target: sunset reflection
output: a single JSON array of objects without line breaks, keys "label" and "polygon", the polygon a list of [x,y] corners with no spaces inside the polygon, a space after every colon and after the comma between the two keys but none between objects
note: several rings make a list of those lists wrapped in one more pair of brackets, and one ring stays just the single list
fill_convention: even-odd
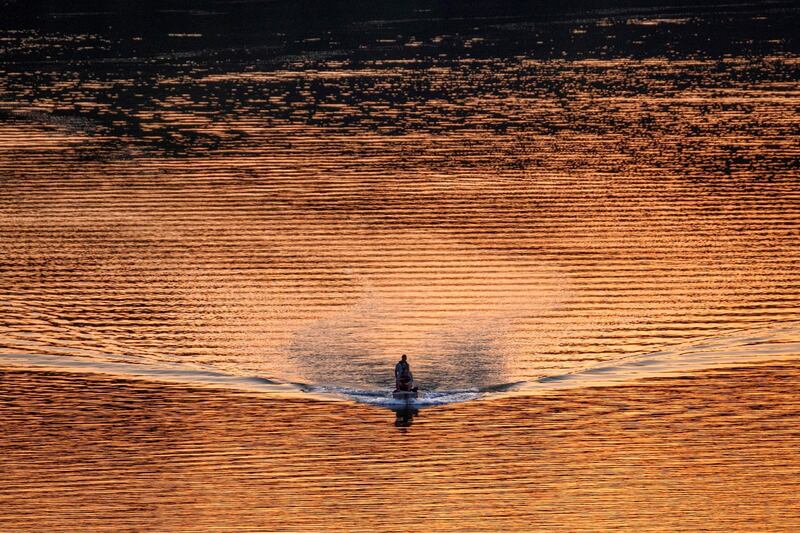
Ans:
[{"label": "sunset reflection", "polygon": [[[800,46],[800,8],[787,3],[719,2],[705,6],[643,2],[404,2],[244,2],[223,0],[116,2],[10,0],[0,6],[0,455],[5,484],[0,489],[0,530],[525,531],[670,530],[797,531],[797,362],[800,355],[800,181]],[[392,394],[399,355],[408,353],[420,394],[413,398]]]},{"label": "sunset reflection", "polygon": [[[5,401],[0,444],[6,473],[3,494],[12,494],[0,516],[6,529],[23,529],[33,515],[43,528],[92,528],[101,515],[104,527],[143,527],[147,529],[247,528],[268,530],[371,529],[385,531],[414,527],[422,515],[433,530],[462,531],[466,522],[476,530],[541,529],[588,530],[624,528],[684,530],[705,528],[749,531],[755,522],[788,531],[800,527],[796,486],[800,468],[797,428],[798,375],[794,364],[716,371],[681,380],[666,380],[624,387],[583,389],[537,398],[513,398],[426,410],[409,427],[389,420],[385,410],[315,401],[294,401],[107,378],[7,371],[0,382]],[[100,490],[112,501],[95,497]]]}]

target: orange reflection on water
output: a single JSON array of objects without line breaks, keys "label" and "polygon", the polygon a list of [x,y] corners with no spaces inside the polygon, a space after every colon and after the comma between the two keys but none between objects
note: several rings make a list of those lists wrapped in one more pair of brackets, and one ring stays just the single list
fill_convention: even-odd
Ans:
[{"label": "orange reflection on water", "polygon": [[392,412],[342,403],[291,400],[85,375],[5,371],[0,382],[0,446],[4,476],[0,522],[7,531],[35,525],[35,529],[136,528],[170,530],[223,529],[388,531],[421,527],[439,530],[539,530],[592,531],[612,529],[750,531],[754,528],[788,532],[800,527],[800,435],[798,428],[800,373],[793,365],[728,369],[613,388],[597,387],[544,396],[469,403],[421,411],[410,428],[396,429]]}]

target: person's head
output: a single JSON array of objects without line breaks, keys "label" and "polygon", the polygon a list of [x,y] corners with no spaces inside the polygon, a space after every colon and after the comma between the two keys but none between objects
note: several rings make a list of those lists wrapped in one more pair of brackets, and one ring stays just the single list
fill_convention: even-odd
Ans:
[{"label": "person's head", "polygon": [[404,353],[401,358],[402,361],[406,361],[407,359],[407,357]]}]

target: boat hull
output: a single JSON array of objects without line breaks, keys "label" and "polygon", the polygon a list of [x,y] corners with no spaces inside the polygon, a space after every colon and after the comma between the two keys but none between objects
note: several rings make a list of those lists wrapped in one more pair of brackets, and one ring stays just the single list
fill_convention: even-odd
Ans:
[{"label": "boat hull", "polygon": [[417,391],[393,391],[393,398],[398,400],[402,400],[409,401],[417,398],[418,396]]}]

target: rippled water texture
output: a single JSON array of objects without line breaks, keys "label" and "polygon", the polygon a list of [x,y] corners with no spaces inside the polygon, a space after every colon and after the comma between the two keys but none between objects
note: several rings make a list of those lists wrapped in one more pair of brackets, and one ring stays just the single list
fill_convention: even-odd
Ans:
[{"label": "rippled water texture", "polygon": [[461,404],[422,412],[410,428],[396,429],[392,412],[343,403],[276,399],[103,378],[99,376],[12,371],[1,374],[0,451],[3,457],[2,518],[6,530],[27,529],[179,530],[388,531],[419,529],[445,531],[555,530],[572,531],[624,530],[683,531],[796,531],[800,525],[800,415],[797,392],[800,382],[797,365],[743,368],[633,386],[582,389],[543,398],[515,398]]},{"label": "rippled water texture", "polygon": [[[471,8],[458,16],[441,5],[368,6],[350,11],[301,2],[304,11],[278,4],[203,2],[188,12],[179,2],[117,4],[97,13],[76,2],[5,3],[0,30],[0,412],[6,483],[0,490],[0,528],[93,527],[319,529],[407,529],[416,524],[442,529],[555,528],[797,529],[797,363],[800,352],[800,180],[800,9],[791,3],[575,9]],[[423,393],[420,414],[398,415],[353,401],[390,406],[391,368],[407,352]]]}]

